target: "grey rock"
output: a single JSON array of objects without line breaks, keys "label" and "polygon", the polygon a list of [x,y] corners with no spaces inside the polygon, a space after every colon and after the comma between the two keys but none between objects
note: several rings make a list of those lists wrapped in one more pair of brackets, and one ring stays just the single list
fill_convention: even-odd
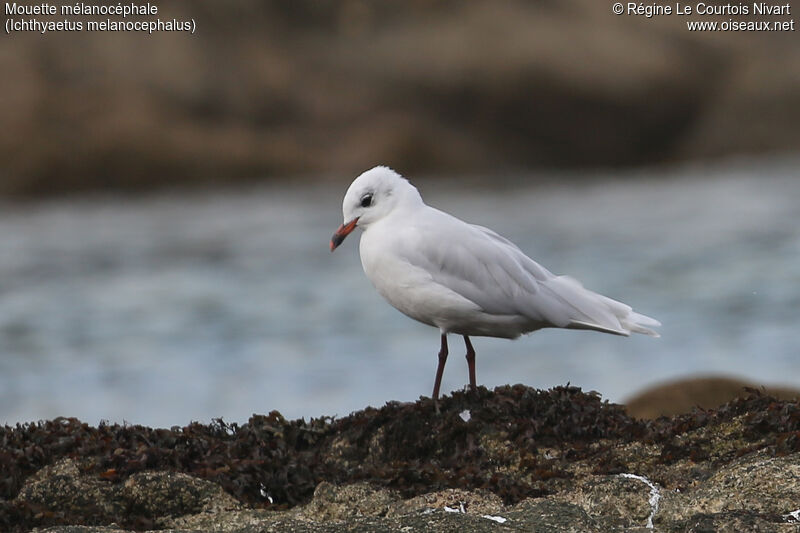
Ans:
[{"label": "grey rock", "polygon": [[445,508],[454,509],[467,514],[490,515],[501,513],[505,510],[502,500],[496,495],[488,491],[481,490],[471,491],[460,489],[448,489],[441,491],[430,493],[397,502],[391,505],[387,516],[400,516],[424,512],[437,509],[444,510]]},{"label": "grey rock", "polygon": [[[142,503],[152,493],[152,512],[162,515],[159,524],[175,532],[208,531],[231,533],[274,532],[315,533],[341,531],[359,532],[374,531],[406,532],[511,531],[580,533],[633,532],[799,532],[800,525],[773,511],[796,505],[792,474],[797,457],[771,458],[758,454],[722,470],[688,494],[665,494],[662,498],[664,508],[656,515],[656,529],[644,527],[652,510],[650,500],[651,488],[640,480],[615,476],[591,476],[577,482],[571,490],[545,498],[527,499],[515,505],[505,507],[496,496],[482,491],[448,490],[435,492],[404,500],[396,492],[362,483],[340,486],[324,482],[318,486],[313,499],[309,504],[287,511],[278,512],[243,508],[208,481],[197,484],[190,476],[142,474],[124,490],[136,493],[120,499]],[[123,530],[113,527],[60,526],[41,530],[50,533],[117,533]],[[76,467],[65,463],[48,468],[48,472],[54,482]],[[163,517],[166,513],[179,513],[193,506],[198,512],[173,518]],[[165,499],[174,494],[177,503],[170,505]],[[730,487],[738,487],[740,495],[730,493]],[[765,496],[758,499],[759,490]],[[769,475],[777,478],[769,482]]]},{"label": "grey rock", "polygon": [[591,517],[580,507],[573,504],[547,499],[533,499],[524,501],[515,506],[503,515],[513,524],[517,526],[522,530],[539,533],[551,532],[570,533],[602,533],[610,530],[603,526]]},{"label": "grey rock", "polygon": [[181,473],[171,472],[143,472],[132,475],[123,485],[119,493],[122,500],[128,505],[138,510],[143,515],[154,519],[206,512],[216,512],[224,510],[235,510],[241,508],[240,503],[214,483]]},{"label": "grey rock", "polygon": [[112,526],[58,526],[54,527],[49,527],[45,529],[34,529],[33,531],[40,533],[118,533],[127,533],[129,531]]},{"label": "grey rock", "polygon": [[[48,510],[70,516],[80,510],[85,516],[88,510],[98,522],[112,522],[119,516],[133,508],[159,525],[167,524],[171,518],[184,515],[213,514],[228,510],[237,510],[242,507],[237,500],[226,493],[216,484],[181,473],[169,472],[143,472],[132,475],[123,485],[100,479],[96,476],[83,474],[75,460],[65,458],[42,469],[25,482],[16,500],[45,506]],[[100,527],[99,532],[108,530]]]},{"label": "grey rock", "polygon": [[626,527],[646,526],[653,510],[650,500],[652,491],[651,487],[642,480],[616,475],[614,476],[593,476],[577,483],[573,490],[565,491],[555,496],[553,500],[571,503],[578,506],[589,516],[602,521],[608,526],[612,525],[619,528]]},{"label": "grey rock", "polygon": [[119,489],[113,484],[95,477],[82,475],[76,462],[66,457],[53,464],[43,468],[25,482],[16,499],[30,503],[43,505],[52,511],[70,515],[79,510],[90,510],[99,521],[110,522],[124,510],[124,503],[119,496]]},{"label": "grey rock", "polygon": [[779,523],[756,514],[741,512],[725,512],[727,513],[700,514],[684,521],[675,523],[663,531],[679,533],[796,533],[800,530],[800,524]]},{"label": "grey rock", "polygon": [[316,488],[311,502],[299,510],[295,515],[300,519],[318,522],[337,520],[344,520],[351,517],[368,516],[377,517],[386,516],[390,506],[400,498],[395,492],[384,489],[377,489],[366,483],[357,483],[340,487],[323,481]]},{"label": "grey rock", "polygon": [[773,457],[762,451],[742,458],[721,468],[706,480],[690,490],[683,493],[670,493],[665,496],[658,519],[668,521],[686,521],[696,515],[718,515],[722,513],[730,513],[726,516],[738,516],[734,513],[753,514],[780,517],[800,508],[800,453],[782,457]]}]

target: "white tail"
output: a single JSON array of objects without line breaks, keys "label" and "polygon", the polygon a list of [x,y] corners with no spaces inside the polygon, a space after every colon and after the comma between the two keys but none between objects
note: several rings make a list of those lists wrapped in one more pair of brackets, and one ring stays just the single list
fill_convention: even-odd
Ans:
[{"label": "white tail", "polygon": [[568,276],[557,276],[547,281],[546,286],[552,290],[572,308],[573,316],[569,319],[567,327],[573,329],[588,329],[617,335],[628,336],[632,333],[644,334],[653,337],[660,337],[659,333],[650,328],[660,326],[660,322],[648,316],[636,312],[628,305],[584,288],[580,282]]},{"label": "white tail", "polygon": [[631,311],[626,316],[620,319],[621,325],[633,333],[638,333],[647,335],[656,338],[660,337],[660,334],[646,326],[651,326],[656,327],[661,326],[660,322],[648,316]]}]

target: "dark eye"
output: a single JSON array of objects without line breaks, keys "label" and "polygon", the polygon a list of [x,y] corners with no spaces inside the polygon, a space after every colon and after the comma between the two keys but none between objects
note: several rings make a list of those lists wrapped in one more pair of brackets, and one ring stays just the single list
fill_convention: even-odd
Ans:
[{"label": "dark eye", "polygon": [[368,207],[372,205],[373,197],[372,193],[368,193],[361,197],[361,204],[360,202],[361,207]]}]

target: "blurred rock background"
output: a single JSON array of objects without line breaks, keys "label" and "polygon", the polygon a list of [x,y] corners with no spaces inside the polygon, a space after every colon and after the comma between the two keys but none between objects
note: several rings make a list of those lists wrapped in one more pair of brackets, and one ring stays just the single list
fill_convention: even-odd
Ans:
[{"label": "blurred rock background", "polygon": [[446,173],[541,168],[614,167],[796,150],[800,144],[800,45],[796,32],[688,32],[682,16],[648,18],[612,15],[610,3],[593,0],[483,1],[466,2],[418,0],[371,2],[363,0],[181,2],[157,1],[160,20],[195,18],[198,33],[17,33],[0,38],[0,195],[45,195],[99,189],[144,189],[181,184],[214,184],[292,176],[352,176],[380,161],[407,172]]},{"label": "blurred rock background", "polygon": [[674,380],[659,384],[655,384],[626,399],[624,403],[629,414],[636,418],[654,419],[663,416],[672,416],[691,412],[695,408],[708,410],[716,408],[736,398],[744,398],[754,392],[785,400],[793,400],[800,397],[800,389],[788,387],[766,386],[726,376],[700,376]]}]

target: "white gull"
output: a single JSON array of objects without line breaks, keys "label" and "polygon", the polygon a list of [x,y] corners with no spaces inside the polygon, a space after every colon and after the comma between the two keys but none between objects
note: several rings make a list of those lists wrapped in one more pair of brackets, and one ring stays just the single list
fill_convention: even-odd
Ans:
[{"label": "white gull", "polygon": [[448,350],[447,333],[462,334],[466,344],[470,386],[475,390],[475,353],[468,336],[484,336],[514,339],[525,333],[548,327],[591,330],[623,336],[638,333],[659,337],[649,326],[660,326],[657,320],[633,311],[630,306],[584,288],[581,283],[571,277],[555,275],[525,255],[516,245],[488,228],[470,224],[425,204],[416,188],[404,178],[388,167],[378,166],[359,175],[350,186],[343,200],[343,223],[331,238],[331,252],[357,227],[364,231],[360,243],[360,255],[364,271],[379,293],[393,306],[411,318],[440,329],[441,345],[432,398],[437,401]]}]

